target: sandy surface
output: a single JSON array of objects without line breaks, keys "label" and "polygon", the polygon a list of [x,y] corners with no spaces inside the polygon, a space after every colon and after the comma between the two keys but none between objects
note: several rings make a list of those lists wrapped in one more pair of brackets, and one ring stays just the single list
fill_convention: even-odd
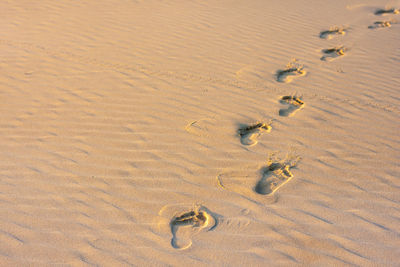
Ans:
[{"label": "sandy surface", "polygon": [[[400,260],[400,138],[399,134],[400,34],[400,14],[374,15],[377,8],[400,7],[400,1],[356,0],[323,1],[149,0],[76,1],[54,0],[29,1],[0,1],[0,266],[91,265],[114,266],[216,265],[237,266],[397,266]],[[344,28],[338,35],[325,32],[335,26]],[[379,21],[389,21],[392,27],[380,27]],[[284,67],[292,61],[292,70]],[[292,96],[281,102],[283,96]]]}]

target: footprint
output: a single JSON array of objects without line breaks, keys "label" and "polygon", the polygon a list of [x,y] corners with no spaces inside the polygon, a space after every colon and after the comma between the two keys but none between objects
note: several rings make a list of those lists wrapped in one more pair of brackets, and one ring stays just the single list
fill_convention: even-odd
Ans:
[{"label": "footprint", "polygon": [[331,27],[329,30],[323,31],[320,34],[320,38],[325,39],[331,39],[335,36],[338,35],[342,35],[346,34],[347,28],[343,27],[333,26],[335,27]]},{"label": "footprint", "polygon": [[185,131],[191,134],[202,137],[210,137],[211,135],[211,130],[215,128],[216,120],[213,118],[204,118],[192,121],[185,126]]},{"label": "footprint", "polygon": [[192,244],[192,237],[197,233],[206,228],[210,228],[207,230],[209,231],[216,227],[217,220],[209,213],[205,207],[200,206],[196,206],[191,211],[180,213],[174,216],[170,222],[170,226],[172,234],[171,244],[175,249],[179,249],[181,250],[189,248]]},{"label": "footprint", "polygon": [[293,79],[294,78],[298,77],[303,76],[307,73],[306,72],[304,69],[303,65],[299,64],[296,59],[295,59],[290,62],[289,62],[284,70],[278,70],[276,74],[277,78],[277,81],[281,82],[290,83]]},{"label": "footprint", "polygon": [[348,49],[342,46],[338,47],[336,47],[328,49],[323,49],[322,51],[324,54],[325,55],[321,57],[321,60],[327,61],[332,60],[334,59],[345,55],[345,53]]},{"label": "footprint", "polygon": [[400,12],[400,10],[395,8],[389,8],[385,9],[379,9],[374,12],[375,15],[379,15],[394,14],[399,14]]},{"label": "footprint", "polygon": [[294,115],[294,114],[305,106],[305,104],[299,97],[295,96],[283,96],[280,101],[282,104],[286,104],[290,105],[286,108],[284,108],[279,110],[279,115],[282,116],[289,117]]},{"label": "footprint", "polygon": [[262,132],[270,132],[272,128],[271,126],[271,122],[267,123],[269,124],[262,123],[258,123],[253,125],[246,126],[239,129],[239,134],[241,138],[241,143],[244,145],[252,146],[258,143],[258,138]]},{"label": "footprint", "polygon": [[377,21],[372,25],[371,25],[367,27],[371,29],[382,28],[388,28],[392,26],[395,22],[393,21]]},{"label": "footprint", "polygon": [[263,171],[263,175],[260,181],[256,185],[254,189],[258,194],[267,195],[273,194],[275,192],[281,187],[293,178],[293,175],[290,170],[291,168],[295,167],[300,159],[300,157],[296,156],[287,156],[286,159],[282,160],[276,158],[274,159],[270,158],[267,166]]},{"label": "footprint", "polygon": [[219,173],[216,177],[216,183],[218,187],[222,189],[230,192],[251,203],[259,205],[266,205],[276,203],[278,199],[278,196],[274,195],[267,196],[259,194],[254,190],[254,186],[259,180],[259,170],[261,166],[257,164],[250,164],[239,169],[231,170],[225,170]]}]

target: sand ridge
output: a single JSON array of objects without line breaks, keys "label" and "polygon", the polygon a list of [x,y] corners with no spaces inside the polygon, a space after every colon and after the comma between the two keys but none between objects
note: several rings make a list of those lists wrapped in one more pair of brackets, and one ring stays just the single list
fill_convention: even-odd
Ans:
[{"label": "sand ridge", "polygon": [[[2,17],[0,95],[1,100],[0,167],[0,264],[7,266],[44,265],[164,266],[168,265],[323,266],[353,266],[396,265],[398,257],[398,152],[398,55],[395,45],[399,42],[396,7],[351,3],[347,0],[327,5],[301,1],[237,2],[187,1],[79,1],[44,1],[34,5],[28,1],[1,3]],[[289,58],[299,59],[282,68]],[[328,60],[321,60],[321,51]]]}]

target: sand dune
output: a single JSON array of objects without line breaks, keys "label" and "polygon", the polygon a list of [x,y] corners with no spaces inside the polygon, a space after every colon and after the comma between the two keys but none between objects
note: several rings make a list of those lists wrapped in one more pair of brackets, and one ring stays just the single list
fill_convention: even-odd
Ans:
[{"label": "sand dune", "polygon": [[396,266],[400,258],[399,122],[400,46],[399,2],[341,0],[333,2],[309,1],[163,1],[159,0],[83,1],[24,1],[0,2],[0,112],[0,266],[94,265],[109,266],[179,266],[191,264],[225,266]]}]

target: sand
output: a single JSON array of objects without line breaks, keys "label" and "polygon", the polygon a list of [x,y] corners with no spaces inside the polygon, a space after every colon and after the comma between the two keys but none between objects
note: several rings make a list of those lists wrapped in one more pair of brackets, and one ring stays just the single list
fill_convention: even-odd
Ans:
[{"label": "sand", "polygon": [[[400,138],[399,134],[400,34],[400,14],[373,13],[388,7],[400,8],[400,1],[356,0],[323,1],[141,0],[78,1],[0,1],[0,266],[189,266],[398,266],[400,259]],[[241,129],[250,130],[245,134],[240,134]]]}]

